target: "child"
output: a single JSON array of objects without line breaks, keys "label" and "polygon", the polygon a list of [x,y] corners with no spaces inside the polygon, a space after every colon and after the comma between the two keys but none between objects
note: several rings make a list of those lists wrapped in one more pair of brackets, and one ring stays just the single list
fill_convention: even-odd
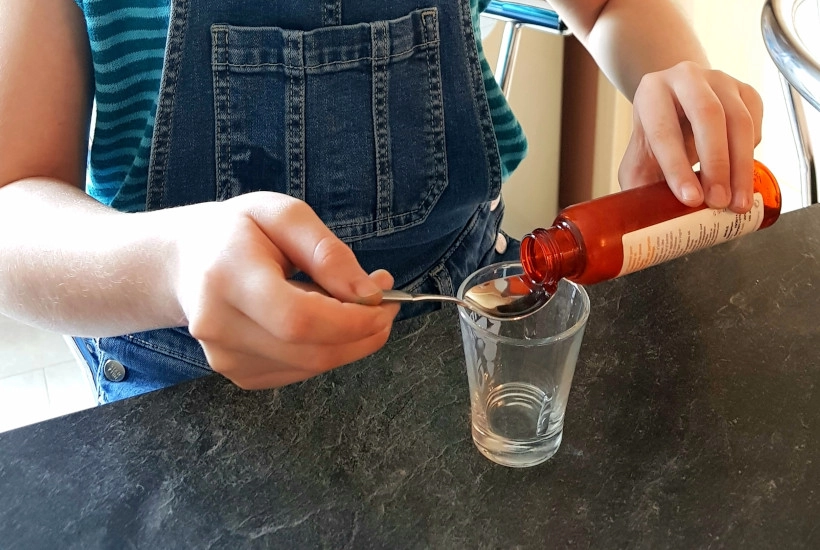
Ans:
[{"label": "child", "polygon": [[[502,181],[524,156],[526,141],[486,66],[477,36],[478,14],[487,0],[275,0],[94,0],[13,0],[0,5],[4,28],[0,43],[0,312],[22,321],[77,336],[97,382],[102,403],[217,371],[244,388],[269,388],[302,380],[376,352],[386,341],[399,307],[380,303],[380,290],[396,286],[409,291],[453,293],[463,278],[483,264],[517,256],[517,243],[498,233],[504,206],[498,201]],[[625,188],[666,178],[681,202],[746,211],[751,204],[752,151],[760,139],[762,104],[755,90],[710,67],[693,33],[671,0],[555,0],[551,3],[610,78],[634,104],[634,132],[619,172]],[[97,114],[90,156],[87,148],[92,101],[96,96]],[[700,183],[690,167],[701,162]]]}]

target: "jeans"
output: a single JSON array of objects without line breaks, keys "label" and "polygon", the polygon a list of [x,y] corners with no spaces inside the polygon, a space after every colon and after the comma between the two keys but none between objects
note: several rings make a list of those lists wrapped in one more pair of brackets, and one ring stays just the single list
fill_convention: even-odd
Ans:
[{"label": "jeans", "polygon": [[[364,270],[386,269],[394,275],[396,288],[416,292],[453,294],[466,276],[486,263],[518,257],[518,242],[496,247],[504,206],[492,207],[501,187],[500,159],[478,56],[470,0],[378,0],[173,0],[161,90],[158,96],[147,188],[147,207],[151,210],[226,199],[259,189],[287,194],[307,202],[330,229],[352,248]],[[80,342],[98,385],[100,402],[108,402],[211,373],[200,344],[182,327]],[[400,318],[430,311],[438,306],[427,304],[406,304]]]}]

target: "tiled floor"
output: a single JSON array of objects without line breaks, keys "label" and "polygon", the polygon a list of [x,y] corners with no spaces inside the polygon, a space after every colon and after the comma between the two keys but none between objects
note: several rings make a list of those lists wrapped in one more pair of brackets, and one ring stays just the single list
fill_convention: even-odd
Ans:
[{"label": "tiled floor", "polygon": [[52,418],[95,406],[93,385],[89,371],[78,362],[62,335],[45,331],[24,325],[0,315],[0,432]]}]

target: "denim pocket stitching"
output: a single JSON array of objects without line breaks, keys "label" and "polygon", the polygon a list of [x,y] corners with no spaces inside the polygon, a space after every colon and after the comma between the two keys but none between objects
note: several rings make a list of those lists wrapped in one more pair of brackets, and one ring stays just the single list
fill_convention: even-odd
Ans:
[{"label": "denim pocket stitching", "polygon": [[[272,69],[296,69],[309,71],[329,67],[343,67],[347,65],[352,65],[364,62],[388,62],[392,60],[404,57],[408,57],[419,49],[428,49],[440,46],[440,41],[436,39],[423,42],[416,45],[403,51],[393,53],[386,56],[365,56],[358,58],[324,63],[312,65],[292,65],[284,62],[274,63],[239,64],[228,61],[220,62],[213,62],[212,66],[216,68],[241,69],[261,69],[265,68]],[[225,26],[217,25],[214,28]]]},{"label": "denim pocket stitching", "polygon": [[473,108],[480,113],[479,119],[483,130],[485,155],[488,160],[488,166],[489,172],[488,177],[490,186],[487,200],[500,194],[502,183],[502,174],[501,161],[496,133],[494,128],[480,61],[478,55],[477,42],[472,21],[472,14],[470,2],[459,2],[461,8],[462,26],[465,43],[477,45],[467,49],[466,53],[469,61],[468,65],[472,82]]},{"label": "denim pocket stitching", "polygon": [[[287,78],[286,94],[289,98],[286,107],[286,134],[285,139],[288,176],[287,181],[287,189],[288,195],[304,201],[306,196],[305,137],[305,128],[306,98],[305,94],[306,80],[306,73],[301,67],[289,65],[284,72]],[[285,35],[287,47],[285,51],[291,56],[297,59],[302,59],[304,54],[304,44],[303,33],[295,31],[286,31]]]},{"label": "denim pocket stitching", "polygon": [[335,0],[331,2],[328,1],[323,2],[322,17],[323,24],[327,26],[336,25],[342,25],[342,0]]},{"label": "denim pocket stitching", "polygon": [[157,100],[146,185],[146,210],[152,210],[162,206],[165,200],[170,149],[171,121],[175,107],[176,89],[179,82],[182,60],[182,48],[187,32],[188,13],[190,8],[190,0],[172,2],[165,59],[160,90]]},{"label": "denim pocket stitching", "polygon": [[[392,195],[395,185],[390,177],[380,179],[377,174],[376,188],[371,190],[374,210],[366,214],[353,208],[345,215],[334,219],[324,216],[326,225],[346,242],[387,235],[419,225],[427,219],[447,186],[447,160],[444,131],[443,96],[441,77],[437,9],[415,11],[417,39],[413,45],[392,53],[387,49],[384,55],[371,51],[373,55],[360,57],[374,63],[387,64],[410,53],[417,56],[416,69],[423,75],[425,64],[429,89],[424,107],[417,124],[425,124],[428,129],[422,141],[417,141],[420,153],[430,164],[409,185],[414,194],[404,195],[405,201],[394,212]],[[228,41],[231,25],[216,24],[211,26],[212,34],[225,36],[222,40],[214,40],[212,47],[220,51],[212,53],[216,117],[218,121],[217,138],[218,172],[216,176],[220,200],[241,191],[241,185],[234,170],[234,155],[241,153],[233,151],[232,125],[226,128],[225,118],[233,119],[231,101],[232,73],[243,74],[241,67],[268,66],[284,70],[289,80],[285,93],[292,112],[288,112],[285,130],[287,151],[282,159],[286,160],[287,186],[281,191],[305,201],[304,136],[304,94],[293,88],[295,75],[301,75],[303,84],[306,72],[328,64],[316,64],[300,67],[298,63],[286,58],[283,63],[235,65],[229,58]],[[283,31],[286,43],[290,33],[304,35],[303,31]],[[295,144],[293,131],[302,131]],[[297,128],[296,117],[302,122]],[[389,137],[380,141],[389,143]],[[371,103],[371,109],[379,108]]]},{"label": "denim pocket stitching", "polygon": [[[231,118],[231,107],[230,76],[225,70],[213,70],[213,85],[214,89],[213,100],[214,104],[215,128],[216,200],[229,198],[232,194],[232,189],[230,172],[231,146],[229,125]],[[212,31],[212,39],[214,46],[212,53],[213,66],[218,67],[217,59],[227,55],[227,49],[229,45],[229,35],[226,29],[214,27]]]},{"label": "denim pocket stitching", "polygon": [[[389,74],[387,62],[380,62],[382,57],[374,55],[372,65],[372,108],[374,139],[374,150],[376,174],[376,233],[385,233],[391,230],[390,218],[393,195],[392,174],[392,164],[388,112]],[[387,25],[383,21],[371,24],[371,48],[375,55],[389,49],[389,41]]]},{"label": "denim pocket stitching", "polygon": [[[390,229],[386,231],[372,231],[358,237],[365,238],[375,235],[383,235],[413,227],[423,222],[429,215],[447,184],[447,165],[444,129],[443,96],[440,77],[441,71],[437,48],[427,48],[426,55],[429,88],[428,95],[430,102],[428,106],[432,126],[435,131],[429,136],[426,145],[428,156],[433,158],[433,168],[427,178],[428,184],[426,193],[420,200],[416,208],[396,214],[390,213],[388,219],[377,217],[374,221],[377,226],[387,222]],[[439,44],[437,25],[437,11],[429,10],[421,13],[424,22],[425,44]],[[353,222],[345,224],[328,225],[333,229],[342,229],[360,224]],[[432,39],[427,34],[433,34]],[[419,213],[424,214],[418,218]]]}]

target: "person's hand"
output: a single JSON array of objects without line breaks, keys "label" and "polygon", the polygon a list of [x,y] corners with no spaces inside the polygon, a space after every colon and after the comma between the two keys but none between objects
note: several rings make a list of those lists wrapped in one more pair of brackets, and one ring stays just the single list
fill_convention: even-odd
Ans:
[{"label": "person's hand", "polygon": [[[619,182],[624,189],[665,180],[680,201],[692,207],[704,203],[713,208],[728,208],[737,212],[747,212],[752,204],[753,150],[760,141],[763,109],[761,97],[753,88],[719,71],[705,69],[696,63],[684,62],[669,69],[644,76],[633,97],[633,133],[619,169]],[[699,161],[701,176],[699,181],[692,168]]]},{"label": "person's hand", "polygon": [[[368,276],[359,265],[352,251],[329,230],[306,203],[280,194],[260,192],[244,195],[224,202],[202,204],[176,209],[178,220],[174,227],[180,228],[173,271],[177,296],[191,334],[200,341],[212,368],[245,389],[260,389],[280,386],[305,379],[369,355],[384,346],[399,308],[396,304],[370,305],[381,302],[381,290],[392,288],[393,277],[382,269]],[[306,273],[316,284],[298,283],[287,278],[298,270]]]}]

